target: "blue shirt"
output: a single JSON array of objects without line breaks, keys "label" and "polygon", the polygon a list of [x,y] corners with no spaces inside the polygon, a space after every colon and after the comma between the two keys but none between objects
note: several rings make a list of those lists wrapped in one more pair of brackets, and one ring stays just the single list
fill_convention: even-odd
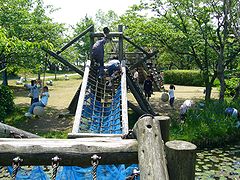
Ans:
[{"label": "blue shirt", "polygon": [[30,87],[30,91],[34,99],[37,98],[39,98],[39,89],[36,84]]},{"label": "blue shirt", "polygon": [[46,106],[48,102],[49,93],[48,92],[44,92],[42,93],[41,102]]},{"label": "blue shirt", "polygon": [[225,113],[229,115],[231,115],[231,116],[236,118],[238,114],[238,110],[234,108],[229,108],[231,107],[227,108],[226,107]]}]

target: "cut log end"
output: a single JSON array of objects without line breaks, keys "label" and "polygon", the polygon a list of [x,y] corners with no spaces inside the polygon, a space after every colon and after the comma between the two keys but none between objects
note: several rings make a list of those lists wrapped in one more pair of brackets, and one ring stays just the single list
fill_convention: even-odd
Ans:
[{"label": "cut log end", "polygon": [[197,146],[191,143],[186,141],[176,140],[174,141],[170,141],[165,144],[166,146],[172,149],[177,150],[181,150],[179,151],[184,150],[194,150],[198,147]]}]

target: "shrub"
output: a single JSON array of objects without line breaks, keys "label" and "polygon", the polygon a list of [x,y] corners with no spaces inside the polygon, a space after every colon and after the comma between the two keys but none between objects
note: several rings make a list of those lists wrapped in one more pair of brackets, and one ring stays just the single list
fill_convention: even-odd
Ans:
[{"label": "shrub", "polygon": [[[225,79],[226,87],[225,96],[229,97],[233,97],[234,96],[236,92],[235,88],[237,87],[239,82],[239,78],[233,78],[229,79]],[[214,82],[214,86],[216,86],[220,91],[220,82],[217,78]]]},{"label": "shrub", "polygon": [[10,89],[10,88],[6,86],[0,85],[0,121],[4,121],[5,117],[14,110],[13,93]]},{"label": "shrub", "polygon": [[168,71],[164,71],[164,83],[171,84],[181,85],[192,86],[204,86],[204,82],[201,74],[200,71],[194,70],[166,70]]},{"label": "shrub", "polygon": [[214,102],[208,102],[203,109],[197,108],[189,110],[186,117],[184,123],[177,123],[175,122],[172,126],[172,130],[171,128],[172,135],[171,139],[180,139],[192,142],[199,146],[205,147],[222,145],[226,142],[232,141],[236,139],[240,134],[240,130],[236,126],[236,120],[232,117],[225,116],[224,112],[226,107],[234,107],[240,109],[239,102],[224,103],[220,103],[217,101]]}]

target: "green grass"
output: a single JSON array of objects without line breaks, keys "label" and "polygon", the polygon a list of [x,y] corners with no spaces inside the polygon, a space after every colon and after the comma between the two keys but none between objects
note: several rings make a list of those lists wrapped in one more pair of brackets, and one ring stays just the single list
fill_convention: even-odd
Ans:
[{"label": "green grass", "polygon": [[200,109],[201,108],[195,108],[188,111],[185,121],[182,123],[179,122],[177,117],[173,117],[171,126],[170,131],[170,139],[173,140],[177,139],[182,140],[190,141],[197,145],[202,147],[215,146],[219,146],[223,145],[227,142],[237,140],[240,135],[240,129],[236,129],[236,119],[229,117],[225,116],[224,112],[227,107],[234,107],[238,109],[240,108],[239,102],[228,102],[220,103],[217,101],[213,101],[206,104],[204,108]]},{"label": "green grass", "polygon": [[50,138],[63,139],[67,139],[67,138],[69,131],[67,130],[65,131],[56,131],[42,132],[37,132],[36,134],[42,137],[46,138]]},{"label": "green grass", "polygon": [[5,118],[4,123],[5,123],[12,126],[17,127],[21,124],[21,123],[26,122],[27,118],[24,115],[26,111],[27,113],[28,107],[24,107],[16,106],[14,107],[14,111],[9,115]]}]

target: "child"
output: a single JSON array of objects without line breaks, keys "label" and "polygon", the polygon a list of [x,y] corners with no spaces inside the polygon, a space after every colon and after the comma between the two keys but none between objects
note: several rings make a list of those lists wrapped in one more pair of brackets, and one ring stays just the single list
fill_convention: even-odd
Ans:
[{"label": "child", "polygon": [[46,85],[45,87],[44,85],[43,90],[40,96],[41,96],[41,100],[38,102],[33,103],[30,107],[27,113],[25,113],[26,118],[27,117],[31,117],[33,115],[33,111],[36,106],[38,106],[45,107],[47,104],[49,95],[48,91],[48,87]]},{"label": "child", "polygon": [[181,106],[180,107],[180,119],[183,120],[184,120],[187,112],[190,108],[194,106],[194,102],[191,100],[185,100]]},{"label": "child", "polygon": [[34,102],[39,102],[39,89],[37,85],[37,81],[35,80],[31,80],[31,86],[29,87],[30,89],[30,94],[29,94],[31,98],[31,104],[36,103]]},{"label": "child", "polygon": [[225,109],[225,114],[226,116],[230,116],[236,119],[236,127],[239,128],[240,128],[240,113],[237,109],[229,107]]},{"label": "child", "polygon": [[170,88],[169,92],[169,96],[170,98],[169,102],[171,107],[174,108],[173,106],[175,97],[174,94],[175,86],[172,84],[171,83],[169,90]]},{"label": "child", "polygon": [[231,116],[235,118],[239,118],[239,114],[238,110],[234,108],[229,107],[225,109],[225,112],[226,116]]},{"label": "child", "polygon": [[110,79],[108,85],[108,86],[112,86],[112,85],[111,81],[117,78],[121,72],[121,66],[120,61],[116,58],[118,57],[113,57],[113,59],[108,62],[105,66],[107,70],[109,77],[110,75]]},{"label": "child", "polygon": [[135,70],[133,77],[134,81],[138,84],[139,84],[139,76],[138,69],[136,67]]},{"label": "child", "polygon": [[109,34],[110,30],[106,27],[103,28],[104,35],[105,36],[101,39],[97,41],[96,42],[93,46],[92,51],[92,57],[95,61],[96,62],[100,64],[99,69],[99,78],[102,78],[103,77],[104,69],[104,46],[107,41],[107,35]]},{"label": "child", "polygon": [[150,75],[148,75],[146,80],[144,82],[144,87],[145,95],[149,101],[149,97],[150,98],[153,91],[152,86],[152,82],[150,78]]}]

